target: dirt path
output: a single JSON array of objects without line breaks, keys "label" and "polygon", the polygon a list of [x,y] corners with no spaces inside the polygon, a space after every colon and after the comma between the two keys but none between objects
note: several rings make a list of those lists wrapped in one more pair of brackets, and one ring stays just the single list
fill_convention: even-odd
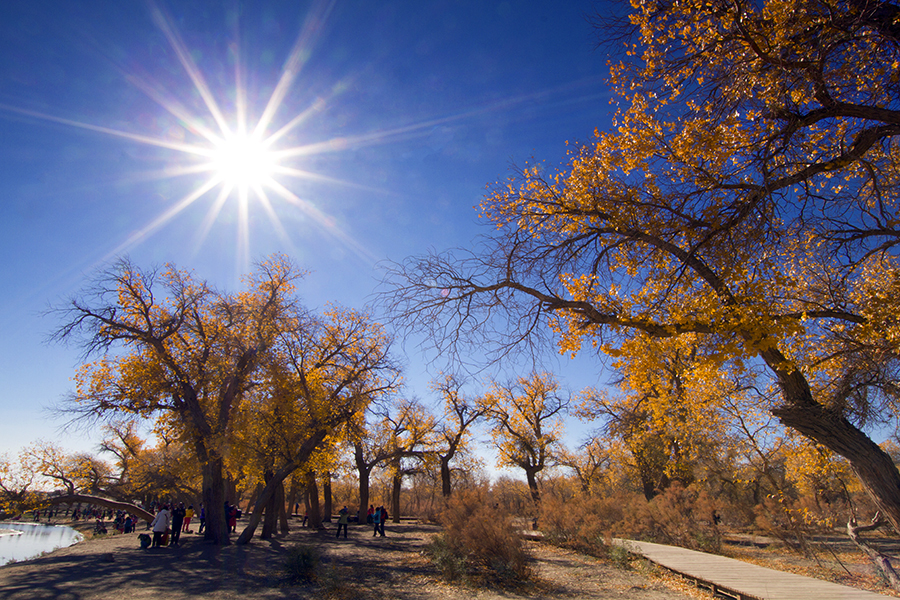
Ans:
[{"label": "dirt path", "polygon": [[[454,600],[476,598],[480,600],[566,598],[632,598],[638,600],[659,600],[691,597],[639,572],[619,570],[589,557],[535,543],[530,544],[538,579],[523,592],[476,590],[444,583],[421,551],[438,528],[430,525],[405,524],[389,526],[387,538],[372,538],[368,528],[351,529],[349,539],[336,540],[331,534],[299,530],[271,541],[256,540],[247,546],[211,547],[195,535],[182,535],[182,547],[141,550],[136,535],[118,535],[90,540],[31,561],[0,567],[0,599],[7,600],[178,600],[198,597],[218,600],[296,598]],[[323,554],[318,585],[288,585],[282,577],[281,565],[289,548],[302,544],[316,545]]]}]

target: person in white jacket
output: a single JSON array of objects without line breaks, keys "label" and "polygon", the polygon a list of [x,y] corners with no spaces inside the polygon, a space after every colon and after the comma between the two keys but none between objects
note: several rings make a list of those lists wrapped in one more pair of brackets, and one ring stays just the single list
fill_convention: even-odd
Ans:
[{"label": "person in white jacket", "polygon": [[162,536],[169,530],[171,515],[166,505],[162,505],[162,506],[151,524],[152,532],[153,530],[153,538],[151,547],[162,547]]}]

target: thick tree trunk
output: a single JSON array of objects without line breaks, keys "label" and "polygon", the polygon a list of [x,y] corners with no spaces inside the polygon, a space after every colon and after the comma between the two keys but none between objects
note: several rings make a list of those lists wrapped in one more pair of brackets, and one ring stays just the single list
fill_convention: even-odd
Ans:
[{"label": "thick tree trunk", "polygon": [[276,503],[278,508],[279,524],[279,529],[282,534],[286,534],[290,531],[288,520],[288,514],[285,507],[285,495],[284,482],[282,481],[278,486],[276,493]]},{"label": "thick tree trunk", "polygon": [[320,508],[318,488],[315,472],[310,471],[307,476],[307,489],[310,503],[309,518],[309,527],[318,530],[324,528],[322,522]]},{"label": "thick tree trunk", "polygon": [[255,509],[256,502],[265,486],[261,483],[258,483],[250,497],[247,510],[248,516],[252,516],[252,513]]},{"label": "thick tree trunk", "polygon": [[400,498],[402,486],[402,475],[398,475],[393,476],[392,483],[391,508],[391,518],[393,523],[400,523]]},{"label": "thick tree trunk", "polygon": [[[277,494],[271,494],[269,500],[265,503],[264,508],[265,515],[264,516],[263,528],[261,534],[261,539],[269,539],[276,533],[277,515]],[[267,471],[264,474],[264,478],[267,484],[274,478],[274,473]]]},{"label": "thick tree trunk", "polygon": [[292,478],[287,499],[287,505],[288,515],[292,517],[295,513],[295,505],[297,501],[297,487],[296,480]]},{"label": "thick tree trunk", "polygon": [[222,458],[212,458],[202,465],[203,487],[203,502],[206,508],[207,518],[204,539],[215,544],[229,544],[229,532],[225,514],[224,513],[225,493],[224,468]]},{"label": "thick tree trunk", "polygon": [[332,523],[333,504],[333,500],[331,482],[331,472],[326,472],[323,477],[323,522]]},{"label": "thick tree trunk", "polygon": [[532,499],[535,505],[540,504],[540,492],[536,478],[537,470],[531,469],[526,469],[526,479]]},{"label": "thick tree trunk", "polygon": [[440,473],[442,485],[442,494],[445,499],[449,498],[452,494],[451,485],[451,471],[449,465],[450,457],[446,456],[440,456]]},{"label": "thick tree trunk", "polygon": [[814,400],[810,386],[804,375],[796,368],[790,369],[783,366],[791,364],[776,347],[759,353],[779,379],[785,404],[771,412],[784,424],[848,460],[853,470],[880,511],[890,522],[896,532],[900,532],[900,474],[889,455],[841,414],[831,410]]},{"label": "thick tree trunk", "polygon": [[355,463],[358,473],[359,499],[358,520],[358,524],[362,525],[366,525],[367,512],[369,503],[369,485],[372,466],[367,464],[364,458],[361,444],[354,444],[354,455]]},{"label": "thick tree trunk", "polygon": [[878,508],[890,522],[896,532],[900,532],[900,475],[890,456],[861,431],[840,415],[835,414],[819,404],[802,407],[791,406],[778,408],[772,412],[784,425],[793,429],[847,459],[851,467]]}]

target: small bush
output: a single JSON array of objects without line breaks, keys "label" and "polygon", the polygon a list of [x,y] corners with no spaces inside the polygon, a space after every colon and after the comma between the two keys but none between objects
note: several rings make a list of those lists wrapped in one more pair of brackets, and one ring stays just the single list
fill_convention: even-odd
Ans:
[{"label": "small bush", "polygon": [[460,492],[451,499],[440,520],[445,532],[435,537],[428,550],[434,562],[447,579],[476,578],[501,585],[513,587],[531,577],[528,554],[521,539],[513,526],[512,519],[492,503],[489,496],[482,490]]},{"label": "small bush", "polygon": [[453,550],[444,534],[439,534],[433,538],[426,550],[430,556],[432,561],[438,568],[446,580],[453,581],[465,578],[467,574],[466,557],[460,555]]},{"label": "small bush", "polygon": [[320,559],[320,553],[316,548],[305,546],[299,546],[291,550],[286,557],[283,567],[284,574],[291,583],[299,583],[312,582],[316,580],[316,572]]}]

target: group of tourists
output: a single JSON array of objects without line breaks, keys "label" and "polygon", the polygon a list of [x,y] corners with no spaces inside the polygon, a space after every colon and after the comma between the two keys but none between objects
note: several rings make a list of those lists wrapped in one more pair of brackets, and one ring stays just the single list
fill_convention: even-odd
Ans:
[{"label": "group of tourists", "polygon": [[[159,504],[159,510],[150,525],[153,535],[150,547],[179,546],[181,533],[191,533],[190,524],[195,515],[193,504],[185,508],[183,501],[176,504]],[[198,533],[202,533],[205,527],[205,509],[201,503],[199,514],[199,524]]]},{"label": "group of tourists", "polygon": [[384,506],[375,507],[371,505],[367,513],[367,523],[373,525],[374,527],[373,537],[380,535],[381,537],[385,537],[385,531],[384,527],[388,517],[388,512]]}]

